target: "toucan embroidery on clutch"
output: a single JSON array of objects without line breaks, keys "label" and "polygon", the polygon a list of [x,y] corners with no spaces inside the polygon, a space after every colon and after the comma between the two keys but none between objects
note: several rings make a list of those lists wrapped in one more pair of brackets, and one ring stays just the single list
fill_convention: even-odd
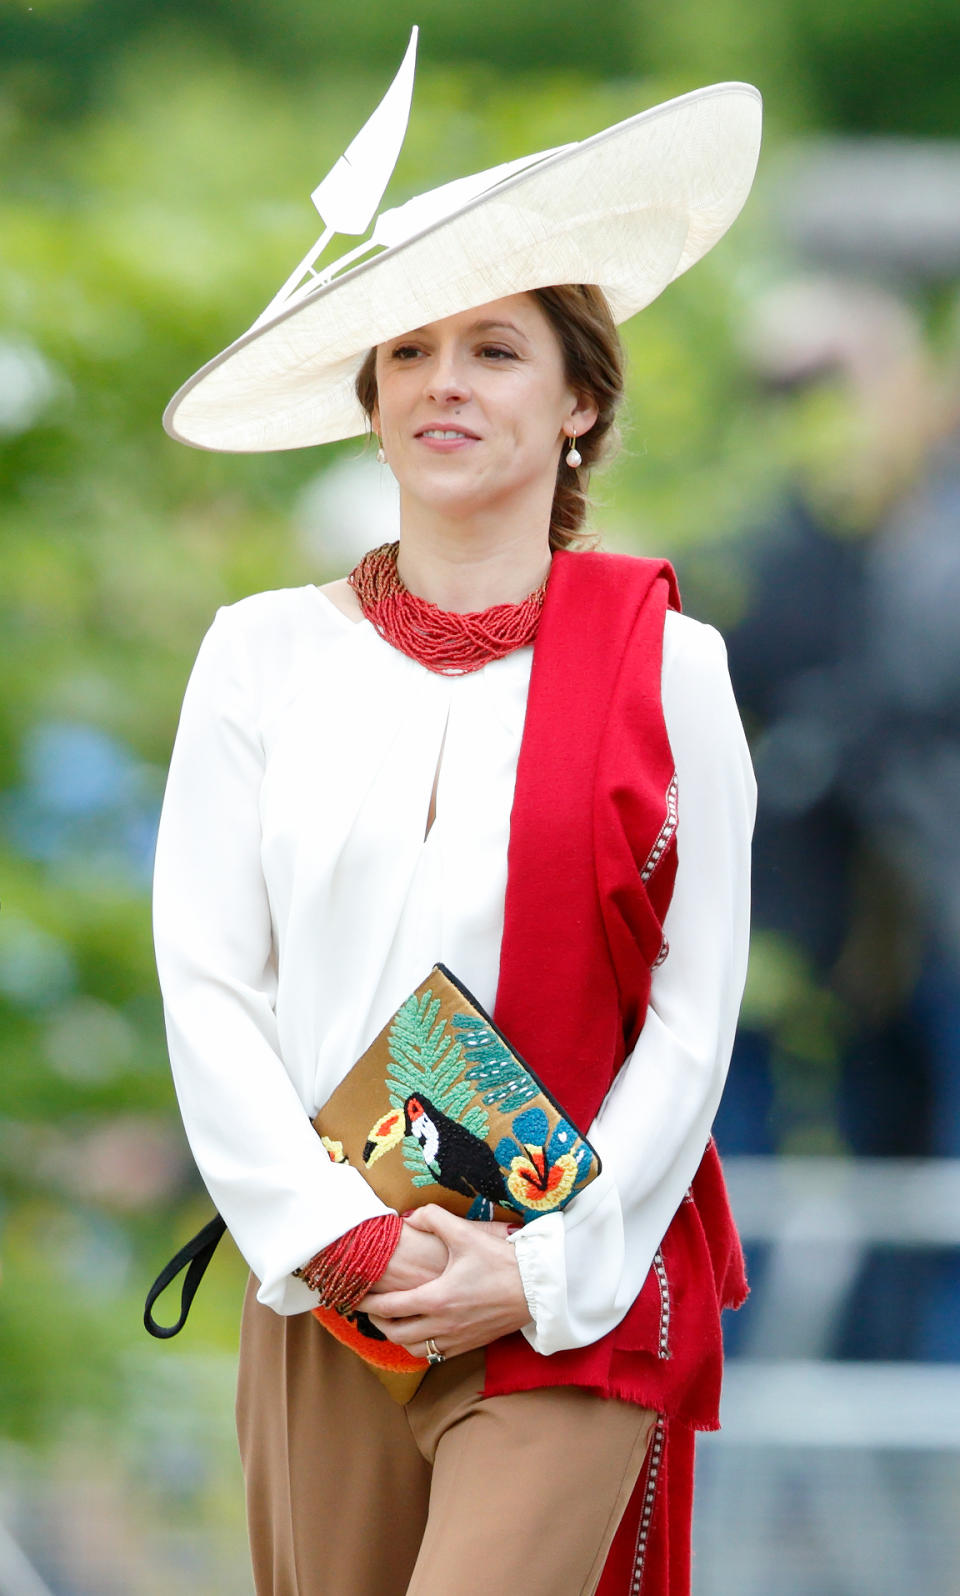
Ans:
[{"label": "toucan embroidery on clutch", "polygon": [[[600,1169],[596,1155],[479,1008],[462,1000],[470,995],[439,965],[406,1001],[314,1121],[334,1162],[355,1162],[379,1192],[385,1194],[383,1158],[400,1149],[406,1176],[420,1201],[441,1201],[473,1219],[528,1218],[563,1207]],[[390,1105],[374,1119],[357,1149],[358,1092],[367,1105],[384,1100]],[[466,1203],[451,1204],[447,1194],[455,1194]]]}]

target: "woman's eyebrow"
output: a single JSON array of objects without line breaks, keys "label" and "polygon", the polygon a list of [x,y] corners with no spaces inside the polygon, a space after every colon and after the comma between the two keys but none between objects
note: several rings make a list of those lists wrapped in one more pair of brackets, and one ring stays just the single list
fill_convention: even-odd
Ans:
[{"label": "woman's eyebrow", "polygon": [[[485,319],[470,324],[467,330],[470,335],[495,331],[506,331],[528,344],[529,339],[519,326],[507,320]],[[420,328],[412,330],[404,335],[386,340],[386,346],[396,346],[402,344],[405,340],[424,336],[429,329],[426,325]]]},{"label": "woman's eyebrow", "polygon": [[471,332],[489,332],[495,330],[503,330],[513,334],[526,342],[530,341],[519,327],[509,321],[497,320],[481,320],[472,325]]}]

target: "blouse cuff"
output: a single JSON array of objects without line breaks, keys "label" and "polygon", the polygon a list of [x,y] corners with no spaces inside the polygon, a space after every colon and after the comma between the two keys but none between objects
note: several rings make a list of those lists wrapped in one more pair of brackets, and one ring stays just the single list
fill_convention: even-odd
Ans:
[{"label": "blouse cuff", "polygon": [[[611,1175],[604,1171],[560,1213],[547,1214],[531,1222],[509,1238],[515,1249],[522,1283],[533,1321],[521,1331],[535,1351],[544,1355],[591,1342],[625,1313],[630,1301],[617,1302],[623,1267],[623,1221],[619,1196]],[[586,1269],[596,1290],[596,1300],[591,1304],[597,1317],[596,1325],[587,1321],[592,1316],[576,1313],[568,1297],[567,1282],[571,1270],[576,1274]]]},{"label": "blouse cuff", "polygon": [[523,1327],[522,1332],[536,1351],[543,1352],[554,1349],[543,1344],[549,1325],[564,1317],[566,1293],[565,1285],[563,1219],[560,1213],[542,1216],[507,1238],[514,1247],[523,1289],[531,1316],[531,1323]]}]

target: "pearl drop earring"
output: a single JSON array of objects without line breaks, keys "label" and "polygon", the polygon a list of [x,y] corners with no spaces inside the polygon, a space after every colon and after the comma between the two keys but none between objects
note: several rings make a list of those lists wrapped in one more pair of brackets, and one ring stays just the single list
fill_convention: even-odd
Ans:
[{"label": "pearl drop earring", "polygon": [[382,444],[378,444],[376,455],[377,463],[382,466],[386,463],[386,455],[384,450]]},{"label": "pearl drop earring", "polygon": [[580,453],[576,448],[576,435],[574,434],[571,440],[570,447],[565,457],[566,464],[572,469],[578,468],[582,463],[582,457]]}]

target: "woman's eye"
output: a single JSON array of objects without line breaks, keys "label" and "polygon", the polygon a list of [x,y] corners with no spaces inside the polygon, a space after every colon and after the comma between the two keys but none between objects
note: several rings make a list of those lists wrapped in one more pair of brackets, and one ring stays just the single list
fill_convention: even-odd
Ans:
[{"label": "woman's eye", "polygon": [[394,348],[391,353],[391,358],[399,360],[408,360],[416,357],[420,352],[418,346],[408,345],[402,345]]},{"label": "woman's eye", "polygon": [[484,357],[499,359],[515,359],[515,354],[511,349],[501,346],[483,346],[480,352]]}]

